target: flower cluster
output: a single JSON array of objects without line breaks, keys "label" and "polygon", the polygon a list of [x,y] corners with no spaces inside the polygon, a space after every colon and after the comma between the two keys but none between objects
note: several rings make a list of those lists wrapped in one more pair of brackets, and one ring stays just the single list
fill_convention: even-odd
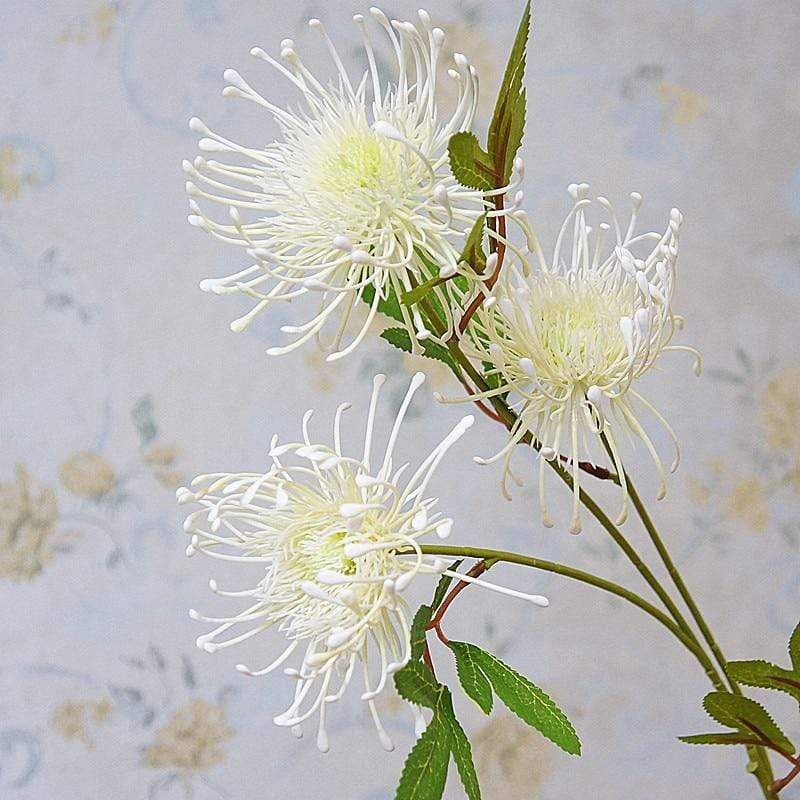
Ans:
[{"label": "flower cluster", "polygon": [[[351,352],[363,340],[381,302],[393,292],[396,297],[438,274],[468,273],[459,263],[460,241],[495,195],[507,190],[483,193],[459,186],[449,170],[447,147],[450,136],[471,126],[478,99],[478,75],[465,56],[457,53],[449,77],[458,85],[458,99],[451,117],[441,120],[437,104],[437,70],[446,36],[425,11],[419,11],[419,25],[387,18],[378,8],[369,13],[390,43],[395,63],[394,81],[384,83],[365,17],[353,17],[363,40],[368,69],[358,80],[352,80],[319,19],[308,24],[323,37],[337,71],[337,82],[324,84],[302,62],[291,39],[281,42],[281,63],[258,47],[251,54],[271,65],[299,91],[303,105],[293,112],[273,105],[235,71],[226,69],[224,95],[246,99],[265,109],[278,124],[282,138],[262,148],[240,145],[212,131],[196,117],[189,126],[203,137],[198,144],[202,152],[234,157],[236,164],[200,157],[184,163],[191,209],[190,222],[222,241],[241,246],[254,263],[230,276],[203,280],[200,288],[218,294],[240,293],[254,300],[253,309],[230,325],[234,331],[242,331],[263,310],[275,303],[312,295],[320,300],[315,314],[303,324],[283,326],[282,331],[297,337],[290,344],[269,348],[269,354],[283,354],[316,337],[333,361]],[[432,335],[418,310],[402,308],[403,322],[414,344]],[[225,221],[214,221],[197,201],[220,203],[228,211]],[[446,287],[434,290],[448,315],[446,336],[452,333],[453,321]],[[329,341],[319,339],[329,320],[334,332]]]},{"label": "flower cluster", "polygon": [[[579,510],[581,460],[598,463],[597,451],[605,449],[618,474],[622,492],[620,523],[626,518],[628,499],[625,474],[619,448],[621,436],[629,434],[644,444],[660,476],[659,498],[665,494],[665,468],[654,444],[639,419],[642,409],[657,420],[675,443],[674,471],[680,455],[672,429],[656,408],[635,389],[635,381],[651,369],[664,351],[686,350],[696,355],[695,369],[699,374],[700,356],[690,347],[670,344],[682,322],[672,308],[682,214],[674,208],[664,232],[635,232],[642,196],[632,192],[632,212],[626,227],[621,224],[610,202],[602,195],[592,202],[586,183],[568,187],[574,203],[558,234],[550,260],[536,247],[536,263],[508,268],[489,299],[479,308],[461,346],[466,354],[488,367],[486,374],[493,387],[458,401],[504,396],[517,415],[505,446],[491,459],[475,459],[482,464],[503,460],[503,493],[515,446],[527,435],[540,445],[539,486],[542,523],[552,527],[544,492],[545,461],[559,458],[571,467],[574,499],[570,530],[577,534],[581,529]],[[599,205],[604,219],[590,225],[589,213]]]},{"label": "flower cluster", "polygon": [[[266,667],[255,669],[239,664],[240,673],[262,676],[279,668],[298,652],[299,667],[283,669],[295,682],[294,700],[274,721],[299,733],[301,724],[315,714],[319,714],[318,747],[328,750],[325,718],[327,705],[341,698],[358,668],[362,673],[365,699],[384,747],[392,748],[373,700],[384,688],[391,675],[406,664],[410,656],[409,608],[402,595],[418,574],[438,575],[448,571],[440,559],[423,555],[419,542],[427,536],[449,537],[453,521],[434,510],[437,500],[426,495],[430,479],[444,455],[473,423],[473,416],[465,416],[404,481],[409,465],[395,465],[394,454],[403,420],[424,375],[415,374],[389,434],[383,454],[375,454],[373,439],[382,375],[375,378],[367,416],[364,446],[359,454],[349,454],[342,448],[341,417],[350,404],[339,405],[335,415],[332,445],[314,443],[309,432],[310,411],[303,418],[301,442],[281,444],[274,437],[270,449],[272,465],[266,473],[213,474],[197,477],[190,488],[178,489],[178,500],[201,505],[186,520],[185,529],[191,536],[188,555],[200,552],[222,560],[265,565],[265,574],[255,587],[223,592],[212,579],[211,589],[223,596],[249,598],[252,604],[233,617],[209,618],[192,610],[192,618],[217,623],[217,627],[197,639],[198,646],[209,652],[233,645],[275,627],[289,640],[280,654]],[[518,594],[477,580],[481,584],[546,605],[545,598]],[[373,661],[367,652],[372,645],[378,652]],[[236,626],[245,630],[230,636]]]},{"label": "flower cluster", "polygon": [[[497,454],[478,463],[503,462],[502,485],[505,496],[515,446],[523,442],[538,450],[541,521],[553,526],[545,498],[545,465],[553,462],[573,487],[572,533],[580,532],[581,471],[609,461],[621,490],[620,525],[628,513],[628,482],[619,449],[625,437],[641,442],[655,463],[664,495],[666,468],[640,417],[648,414],[664,427],[679,454],[675,435],[662,415],[635,386],[667,351],[694,351],[671,341],[683,322],[672,309],[682,214],[674,208],[663,232],[636,232],[641,195],[631,193],[632,213],[624,225],[604,196],[591,201],[586,183],[568,187],[574,203],[547,258],[522,205],[523,160],[515,155],[524,123],[520,45],[530,17],[526,11],[484,151],[470,132],[478,99],[478,74],[467,58],[455,52],[449,75],[459,90],[452,114],[442,120],[437,103],[445,34],[420,10],[417,24],[394,20],[372,7],[370,25],[363,14],[353,17],[364,46],[366,71],[354,81],[319,19],[308,24],[322,36],[336,70],[334,81],[323,82],[312,74],[287,38],[277,60],[258,47],[250,52],[273,67],[301,94],[300,108],[277,108],[234,70],[226,70],[224,95],[245,99],[268,111],[281,137],[267,146],[243,146],[191,119],[203,155],[185,163],[192,224],[244,250],[253,263],[229,276],[201,281],[203,291],[249,296],[255,305],[230,326],[239,332],[270,305],[311,295],[320,303],[308,321],[281,328],[295,340],[268,350],[271,355],[287,353],[315,338],[331,362],[352,352],[362,342],[379,310],[387,312],[403,326],[394,344],[449,362],[465,387],[471,379],[476,390],[444,402],[473,402],[509,426],[508,440]],[[342,445],[343,403],[335,413],[332,444],[319,444],[310,433],[311,410],[303,417],[301,441],[283,444],[272,438],[267,472],[203,474],[177,492],[178,501],[200,505],[186,518],[190,556],[199,552],[224,561],[263,565],[264,573],[253,586],[223,592],[212,579],[210,588],[220,596],[244,599],[250,604],[233,616],[209,617],[192,610],[191,618],[217,625],[196,643],[210,653],[273,629],[286,639],[279,653],[263,667],[237,666],[244,675],[265,675],[281,668],[294,681],[294,698],[274,722],[301,735],[303,722],[318,717],[317,745],[327,751],[326,713],[361,672],[363,694],[384,748],[392,749],[374,700],[411,657],[410,615],[404,592],[418,575],[456,577],[545,606],[546,598],[497,587],[470,574],[452,573],[423,540],[450,536],[453,521],[437,512],[427,485],[443,456],[474,422],[465,416],[414,470],[394,464],[402,422],[425,376],[415,374],[379,456],[373,445],[383,376],[376,376],[368,408],[363,449],[354,455]],[[382,78],[384,60],[373,38],[375,24],[395,66],[391,81]],[[209,201],[228,212],[222,222],[205,212]],[[510,232],[513,223],[525,240],[520,246]],[[425,722],[415,706],[418,731]]]}]

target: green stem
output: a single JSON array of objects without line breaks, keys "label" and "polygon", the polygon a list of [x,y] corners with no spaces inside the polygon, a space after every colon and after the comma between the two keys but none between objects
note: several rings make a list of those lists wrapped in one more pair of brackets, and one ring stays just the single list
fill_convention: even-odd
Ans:
[{"label": "green stem", "polygon": [[[622,533],[587,492],[581,488],[579,495],[583,504],[611,536],[662,602],[686,636],[697,640],[690,626],[670,596]],[[483,377],[474,367],[455,341],[451,340],[447,344],[451,356],[469,377],[478,389],[484,390],[488,388]],[[512,427],[517,418],[514,413],[499,397],[494,397],[490,400],[506,427]],[[444,330],[436,311],[427,300],[423,299],[419,305],[436,333],[440,336]],[[723,691],[727,689],[710,659],[706,659],[705,671],[714,686]],[[547,461],[563,481],[572,489],[573,483],[572,475],[556,461]],[[529,432],[520,441],[538,450],[540,445]]]},{"label": "green stem", "polygon": [[[744,694],[738,684],[730,675],[727,661],[711,630],[669,553],[651,517],[630,478],[626,472],[625,476],[630,498],[645,528],[667,571],[730,686],[732,692],[738,695]],[[763,747],[748,747],[749,756],[758,766],[755,775],[767,798],[776,797],[771,788],[774,782],[774,776],[767,752]]]},{"label": "green stem", "polygon": [[455,546],[432,544],[423,544],[420,549],[424,554],[445,556],[455,558],[473,558],[491,562],[503,562],[525,566],[561,575],[595,587],[628,601],[655,619],[664,626],[705,666],[708,657],[696,641],[687,636],[665,613],[635,593],[616,583],[567,565],[512,552],[484,548]]},{"label": "green stem", "polygon": [[[703,649],[693,630],[668,593],[618,528],[588,493],[581,488],[579,494],[580,500],[621,549],[658,597],[675,620],[675,635],[694,653],[714,687],[721,691],[727,691],[727,687],[715,666]],[[734,692],[741,693],[740,689],[727,673],[727,663],[664,545],[632,484],[628,481],[630,496],[671,577]],[[748,754],[756,766],[755,775],[767,800],[778,798],[771,789],[774,777],[767,753],[763,748],[749,747]],[[446,343],[452,357],[479,390],[485,391],[488,387],[482,375],[462,352],[456,341],[450,340]],[[441,337],[445,327],[434,307],[424,298],[419,304],[433,330]],[[491,404],[507,428],[513,427],[517,417],[500,397],[491,397]],[[572,489],[573,478],[557,461],[547,461],[563,481]],[[540,445],[529,432],[520,442],[538,449]],[[637,598],[652,609],[657,610],[644,600]],[[583,572],[584,577],[601,580]],[[625,598],[644,609],[641,605],[630,598]],[[595,583],[600,588],[608,588]]]}]

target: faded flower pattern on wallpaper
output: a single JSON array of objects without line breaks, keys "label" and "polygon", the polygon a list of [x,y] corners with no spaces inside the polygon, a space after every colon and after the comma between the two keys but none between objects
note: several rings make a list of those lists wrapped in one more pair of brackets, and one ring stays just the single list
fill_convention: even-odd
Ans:
[{"label": "faded flower pattern on wallpaper", "polygon": [[[298,410],[365,393],[377,369],[396,377],[386,387],[396,406],[409,373],[423,366],[434,389],[450,389],[446,370],[367,343],[361,357],[334,371],[305,349],[281,360],[264,355],[270,332],[283,324],[279,310],[237,339],[222,334],[230,312],[197,290],[199,278],[230,271],[226,247],[214,250],[185,223],[181,160],[192,144],[186,120],[197,106],[232,130],[253,118],[215,95],[223,72],[254,44],[273,51],[285,35],[305,42],[307,18],[320,15],[333,31],[363,7],[353,2],[281,4],[272,0],[60,0],[22,4],[4,17],[0,51],[0,352],[4,390],[0,399],[0,581],[0,796],[20,800],[112,798],[251,798],[264,787],[286,798],[317,796],[342,768],[352,771],[357,800],[381,800],[392,794],[393,768],[377,775],[363,766],[375,744],[361,712],[340,715],[334,753],[321,760],[307,742],[286,741],[270,724],[277,707],[267,688],[193,648],[197,629],[184,613],[201,580],[188,566],[173,490],[202,465],[261,464],[272,429],[288,433]],[[553,224],[561,209],[548,203],[575,175],[620,194],[627,187],[674,200],[687,216],[681,298],[706,363],[706,375],[684,395],[659,385],[689,454],[670,490],[682,500],[659,510],[698,594],[718,597],[716,626],[734,658],[785,640],[800,607],[800,364],[796,308],[800,300],[800,138],[800,91],[797,86],[800,9],[790,0],[621,0],[536,2],[527,80],[530,106],[526,190],[536,223]],[[585,733],[587,755],[576,765],[509,716],[471,722],[476,762],[488,798],[621,797],[629,785],[645,785],[655,761],[668,782],[647,791],[652,799],[736,797],[744,780],[721,752],[685,753],[679,742],[653,753],[646,748],[648,727],[667,724],[676,736],[695,726],[701,713],[674,700],[701,689],[671,681],[669,661],[683,656],[609,600],[579,611],[579,588],[547,580],[553,606],[519,639],[512,634],[528,611],[473,599],[467,626],[570,700],[569,713]],[[489,96],[501,70],[500,46],[515,30],[517,3],[446,0],[428,8],[450,35],[446,53],[469,52]],[[459,471],[474,469],[468,459],[441,476],[463,539],[476,541],[490,521],[509,543],[528,535],[537,513],[530,480],[509,506],[493,489],[484,497],[461,497]],[[537,547],[546,558],[574,546],[584,564],[623,582],[634,578],[589,528],[578,542],[536,525]],[[612,651],[630,629],[641,633],[619,669],[646,689],[629,698],[609,661],[588,654]],[[767,617],[742,612],[736,581],[743,576],[768,588]],[[408,419],[417,437],[432,442],[456,410],[422,416],[413,406]],[[398,741],[412,740],[400,704],[389,697],[380,710]],[[700,757],[717,794],[696,795],[689,773]],[[490,427],[477,424],[475,453],[500,445]],[[407,16],[417,5],[392,1],[385,10]],[[726,626],[724,609],[735,607],[741,623]]]}]

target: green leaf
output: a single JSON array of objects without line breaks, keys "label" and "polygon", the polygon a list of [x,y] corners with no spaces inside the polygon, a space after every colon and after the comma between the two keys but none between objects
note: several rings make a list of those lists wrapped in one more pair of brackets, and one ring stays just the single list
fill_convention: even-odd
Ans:
[{"label": "green leaf", "polygon": [[422,656],[426,641],[426,628],[431,618],[433,611],[432,606],[422,605],[417,611],[413,619],[410,631],[411,653],[411,659],[418,662]]},{"label": "green leaf", "polygon": [[[438,609],[442,602],[453,579],[452,576],[442,575],[437,585],[433,600],[431,605],[433,609]],[[451,564],[448,569],[449,571],[453,572],[457,571],[460,566],[463,562],[463,559],[458,559]]]},{"label": "green leaf", "polygon": [[487,152],[482,149],[474,133],[467,131],[462,131],[455,134],[449,139],[448,146],[449,159],[452,173],[463,186],[474,189],[486,191],[495,188],[494,167],[492,159]]},{"label": "green leaf", "polygon": [[479,666],[491,683],[495,692],[509,709],[551,741],[570,754],[579,755],[581,751],[580,741],[571,723],[564,713],[545,692],[491,654],[473,645],[473,654]]},{"label": "green leaf", "polygon": [[453,710],[451,693],[448,689],[444,688],[437,706],[436,713],[441,716],[449,727],[451,751],[468,800],[481,800],[481,793],[472,755],[470,743]]},{"label": "green leaf", "polygon": [[487,715],[491,712],[493,704],[493,696],[491,686],[486,676],[481,669],[474,652],[480,648],[465,642],[449,641],[449,647],[453,651],[456,661],[457,675],[464,691],[481,709]]},{"label": "green leaf", "polygon": [[[457,371],[458,369],[449,352],[445,347],[434,341],[427,339],[420,343],[422,350],[422,355],[429,358],[443,362],[449,367]],[[405,352],[412,353],[411,337],[405,328],[388,328],[380,334],[381,337],[395,347]]]},{"label": "green leaf", "polygon": [[800,623],[798,623],[791,636],[789,642],[789,653],[794,670],[796,673],[800,674]]},{"label": "green leaf", "polygon": [[486,219],[486,214],[484,213],[477,219],[469,233],[465,246],[460,256],[459,261],[463,261],[470,265],[476,273],[484,273],[486,264],[486,255],[483,249],[483,237]]},{"label": "green leaf", "polygon": [[[387,297],[378,301],[378,310],[385,315],[399,322],[404,322],[403,314],[396,294],[392,288],[388,288]],[[371,305],[374,300],[375,294],[375,289],[373,285],[368,285],[363,288],[362,298],[367,304]]]},{"label": "green leaf", "polygon": [[[494,365],[489,362],[482,362],[483,370],[483,374],[482,376],[489,389],[495,389],[501,387],[501,378]],[[508,395],[504,394],[499,397],[504,398]]]},{"label": "green leaf", "polygon": [[427,280],[410,291],[404,292],[401,298],[403,304],[409,306],[413,305],[424,299],[433,288],[444,283],[446,279],[437,276]]},{"label": "green leaf", "polygon": [[418,661],[410,661],[407,665],[397,672],[394,677],[395,685],[400,696],[413,704],[430,708],[436,707],[444,687],[438,683],[429,669],[423,664]]},{"label": "green leaf", "polygon": [[435,714],[430,724],[414,745],[405,762],[394,800],[440,800],[444,792],[450,756],[450,728],[440,715]]},{"label": "green leaf", "polygon": [[509,58],[499,92],[488,134],[488,149],[496,169],[498,187],[508,182],[516,155],[521,143],[524,132],[526,108],[526,95],[523,83],[526,63],[527,44],[530,31],[530,2],[527,2]]},{"label": "green leaf", "polygon": [[738,682],[745,685],[785,692],[800,702],[800,675],[763,660],[750,660],[748,661],[733,661],[728,663],[729,673],[732,678]]},{"label": "green leaf", "polygon": [[711,692],[704,698],[703,705],[708,714],[723,725],[753,734],[759,738],[767,740],[789,753],[794,753],[795,747],[764,708],[758,703],[752,699],[724,692]]},{"label": "green leaf", "polygon": [[714,733],[685,736],[678,737],[679,740],[685,743],[695,745],[759,745],[760,742],[758,738],[737,732],[725,732],[723,733]]}]

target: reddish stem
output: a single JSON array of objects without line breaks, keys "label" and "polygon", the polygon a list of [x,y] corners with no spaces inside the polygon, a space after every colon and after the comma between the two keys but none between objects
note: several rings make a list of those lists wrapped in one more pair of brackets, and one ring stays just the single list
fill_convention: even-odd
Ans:
[{"label": "reddish stem", "polygon": [[435,678],[435,671],[429,647],[426,640],[423,651],[423,660],[425,664],[429,669]]},{"label": "reddish stem", "polygon": [[777,794],[796,778],[800,773],[800,760],[796,759],[791,759],[795,764],[794,768],[783,778],[774,782],[770,788],[773,793]]},{"label": "reddish stem", "polygon": [[[473,400],[474,404],[488,417],[494,421],[504,424],[503,420],[498,414],[493,411],[480,400]],[[469,396],[477,393],[467,382],[462,375],[457,374],[458,379]]]},{"label": "reddish stem", "polygon": [[[490,291],[498,279],[503,263],[506,247],[503,241],[491,240],[490,249],[497,254],[497,264],[492,274],[486,281],[486,286]],[[463,334],[469,322],[486,298],[486,293],[480,290],[467,308],[459,324],[459,332]],[[504,216],[500,215],[496,219],[495,223],[498,234],[502,239],[506,239],[506,221]],[[495,207],[498,212],[504,211],[504,195],[498,195],[495,199]]]},{"label": "reddish stem", "polygon": [[[426,627],[426,630],[434,630],[437,636],[443,644],[448,645],[449,641],[441,629],[441,622],[449,607],[455,599],[470,583],[466,581],[460,580],[449,592]],[[493,565],[485,560],[480,560],[465,574],[470,577],[476,578],[488,570]]]}]

